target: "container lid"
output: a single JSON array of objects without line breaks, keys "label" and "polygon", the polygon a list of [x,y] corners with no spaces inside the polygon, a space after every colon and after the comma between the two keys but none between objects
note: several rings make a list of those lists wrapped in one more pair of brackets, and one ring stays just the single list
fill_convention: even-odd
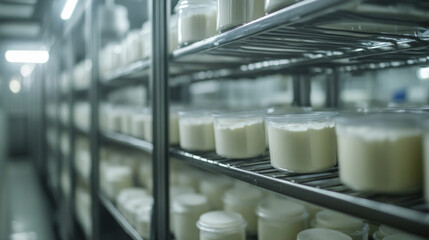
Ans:
[{"label": "container lid", "polygon": [[195,189],[193,187],[185,186],[171,186],[170,189],[170,196],[173,198],[179,195],[189,193],[195,193]]},{"label": "container lid", "polygon": [[260,118],[265,116],[266,115],[266,111],[264,110],[252,110],[250,111],[227,111],[215,112],[212,114],[215,118],[228,119],[239,119],[256,118]]},{"label": "container lid", "polygon": [[137,216],[140,215],[148,215],[151,213],[153,205],[153,197],[147,196],[146,198],[142,198],[140,203],[137,208],[136,211]]},{"label": "container lid", "polygon": [[182,213],[186,212],[201,211],[208,209],[208,200],[206,196],[200,194],[192,193],[188,193],[186,194],[182,194],[175,197],[173,201],[172,207],[172,211]]},{"label": "container lid", "polygon": [[225,192],[223,200],[228,203],[233,204],[244,204],[247,202],[257,201],[263,197],[263,196],[262,192],[258,189],[251,187],[235,187],[231,189],[230,189]]},{"label": "container lid", "polygon": [[391,235],[384,238],[383,240],[423,240],[426,238],[423,238],[416,236],[408,234],[393,234],[395,235]]},{"label": "container lid", "polygon": [[300,232],[297,237],[297,240],[352,240],[352,238],[344,233],[333,230],[327,229],[314,228],[312,229],[308,229]]},{"label": "container lid", "polygon": [[136,198],[134,198],[124,202],[124,210],[125,208],[126,212],[131,213],[131,214],[135,212],[141,207],[146,206],[153,201],[152,197],[148,196],[144,197]]},{"label": "container lid", "polygon": [[267,114],[272,115],[286,114],[299,113],[307,113],[312,111],[312,108],[310,107],[306,107],[288,106],[276,106],[274,107],[269,107],[267,110]]},{"label": "container lid", "polygon": [[315,227],[322,228],[327,228],[332,229],[339,230],[343,232],[352,233],[361,230],[365,226],[363,220],[353,217],[337,212],[329,210],[322,210],[316,214],[315,221]]},{"label": "container lid", "polygon": [[269,219],[286,220],[290,218],[297,217],[301,217],[306,215],[306,211],[304,206],[295,202],[285,199],[281,199],[270,197],[260,202],[256,210],[257,216]]},{"label": "container lid", "polygon": [[120,204],[127,200],[131,198],[136,198],[141,197],[148,196],[148,192],[145,189],[141,188],[127,188],[122,190],[121,190],[119,194],[116,199],[116,203],[119,204]]},{"label": "container lid", "polygon": [[370,127],[387,129],[390,128],[404,128],[417,127],[421,121],[422,117],[417,114],[407,113],[408,114],[401,113],[387,112],[382,113],[370,113],[366,114],[360,113],[354,113],[342,114],[336,118],[337,125],[354,126],[366,126]]},{"label": "container lid", "polygon": [[201,215],[199,220],[197,223],[197,227],[201,230],[209,232],[225,232],[234,231],[240,229],[244,229],[246,226],[246,222],[240,214],[234,212],[218,211],[211,211],[213,212],[208,212]]},{"label": "container lid", "polygon": [[333,120],[334,117],[338,115],[338,113],[336,112],[303,112],[299,113],[289,114],[274,115],[270,115],[266,116],[267,119],[274,122],[283,123],[293,123],[314,122],[324,122]]}]

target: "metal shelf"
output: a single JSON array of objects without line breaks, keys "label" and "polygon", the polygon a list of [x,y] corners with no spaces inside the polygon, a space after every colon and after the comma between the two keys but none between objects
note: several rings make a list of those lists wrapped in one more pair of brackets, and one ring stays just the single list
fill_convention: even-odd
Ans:
[{"label": "metal shelf", "polygon": [[103,193],[99,193],[99,199],[101,203],[101,204],[107,211],[116,221],[119,226],[126,232],[131,239],[136,240],[144,240],[141,236],[134,228],[125,218],[118,210],[114,205]]},{"label": "metal shelf", "polygon": [[142,78],[149,79],[149,72],[151,61],[149,60],[140,60],[127,66],[119,69],[101,78],[101,83],[105,84],[106,85],[121,85],[121,87],[124,83],[123,79],[131,80],[129,79],[135,80],[137,81],[125,81],[125,82],[130,83],[142,83]]},{"label": "metal shelf", "polygon": [[123,134],[110,131],[102,131],[100,132],[101,140],[106,142],[119,144],[124,146],[133,148],[141,150],[148,153],[152,153],[153,149],[153,144],[147,141],[130,136]]}]

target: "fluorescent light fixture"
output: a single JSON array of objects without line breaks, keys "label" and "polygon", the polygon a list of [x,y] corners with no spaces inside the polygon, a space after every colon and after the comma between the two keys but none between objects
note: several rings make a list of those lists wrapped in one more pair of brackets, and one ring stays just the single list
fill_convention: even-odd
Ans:
[{"label": "fluorescent light fixture", "polygon": [[20,92],[21,90],[21,84],[19,80],[15,78],[12,78],[9,83],[9,88],[12,93],[16,94]]},{"label": "fluorescent light fixture", "polygon": [[8,62],[17,63],[46,63],[49,59],[49,55],[48,51],[42,50],[9,50],[5,52],[5,57]]},{"label": "fluorescent light fixture", "polygon": [[77,4],[78,0],[67,0],[61,13],[61,17],[64,21],[65,20],[69,19],[72,15],[75,8]]},{"label": "fluorescent light fixture", "polygon": [[20,71],[20,72],[23,77],[27,77],[27,76],[31,75],[32,72],[35,66],[33,65],[35,64],[25,64],[21,66]]},{"label": "fluorescent light fixture", "polygon": [[423,67],[419,69],[418,70],[417,75],[420,80],[429,80],[429,67]]}]

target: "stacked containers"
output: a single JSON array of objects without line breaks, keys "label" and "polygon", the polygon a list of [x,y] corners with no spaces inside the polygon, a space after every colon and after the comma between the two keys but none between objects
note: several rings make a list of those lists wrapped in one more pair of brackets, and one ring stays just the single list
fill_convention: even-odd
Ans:
[{"label": "stacked containers", "polygon": [[200,231],[199,236],[201,240],[245,240],[246,236],[245,232],[246,222],[240,214],[232,212],[218,211],[212,211],[214,212],[209,212],[202,215],[197,223],[197,225]]},{"label": "stacked containers", "polygon": [[316,214],[314,221],[312,223],[313,227],[318,228],[323,228],[330,229],[342,232],[350,236],[354,240],[368,240],[368,225],[364,223],[361,219],[356,218],[340,213],[329,210],[322,210]]}]

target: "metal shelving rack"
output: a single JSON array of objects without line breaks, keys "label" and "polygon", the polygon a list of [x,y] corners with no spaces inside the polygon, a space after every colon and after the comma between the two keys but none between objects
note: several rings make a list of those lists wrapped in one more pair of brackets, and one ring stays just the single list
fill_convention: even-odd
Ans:
[{"label": "metal shelving rack", "polygon": [[[153,154],[154,168],[154,196],[155,202],[152,221],[152,239],[169,239],[168,215],[168,156],[172,156],[203,169],[229,176],[263,188],[356,216],[389,225],[429,238],[429,209],[424,203],[420,192],[404,196],[389,196],[354,192],[339,182],[337,168],[314,174],[294,174],[276,170],[270,166],[268,155],[246,160],[234,160],[221,158],[212,152],[202,153],[192,153],[168,144],[168,99],[170,86],[187,85],[194,82],[226,78],[236,78],[279,73],[287,73],[295,76],[295,105],[309,105],[309,89],[306,83],[308,74],[329,73],[332,77],[328,95],[333,99],[328,103],[335,108],[339,102],[335,98],[338,94],[338,72],[363,71],[429,64],[429,21],[409,21],[388,15],[381,17],[374,14],[356,11],[348,6],[355,4],[393,5],[402,1],[372,0],[306,0],[224,33],[176,50],[170,55],[167,51],[167,21],[169,1],[152,1],[152,40],[153,44],[152,59],[139,61],[103,77],[98,76],[98,55],[100,38],[97,31],[97,7],[100,1],[90,0],[80,4],[74,17],[64,26],[64,43],[69,49],[68,72],[71,80],[71,72],[74,65],[70,37],[73,27],[84,17],[91,34],[86,44],[93,64],[91,86],[88,91],[71,91],[67,100],[70,107],[70,159],[72,190],[70,201],[74,207],[74,188],[76,184],[76,175],[72,161],[74,157],[74,139],[77,134],[89,136],[91,145],[91,175],[90,179],[92,206],[92,239],[99,240],[105,227],[104,214],[110,216],[117,228],[122,229],[121,238],[141,239],[137,232],[119,213],[113,204],[99,190],[99,147],[101,143],[118,144]],[[98,111],[101,90],[127,85],[140,84],[148,81],[152,87],[153,109],[154,122],[160,123],[154,126],[154,144],[123,134],[100,130]],[[351,20],[365,23],[370,22],[396,24],[414,29],[414,34],[382,33],[334,29],[320,26],[334,21]],[[76,99],[89,95],[91,107],[91,127],[87,130],[75,127],[73,121],[73,107]],[[429,2],[421,0],[413,0],[407,2],[421,9],[429,9]],[[70,224],[66,239],[74,239],[73,233],[77,226]],[[40,124],[40,115],[33,120]]]}]

